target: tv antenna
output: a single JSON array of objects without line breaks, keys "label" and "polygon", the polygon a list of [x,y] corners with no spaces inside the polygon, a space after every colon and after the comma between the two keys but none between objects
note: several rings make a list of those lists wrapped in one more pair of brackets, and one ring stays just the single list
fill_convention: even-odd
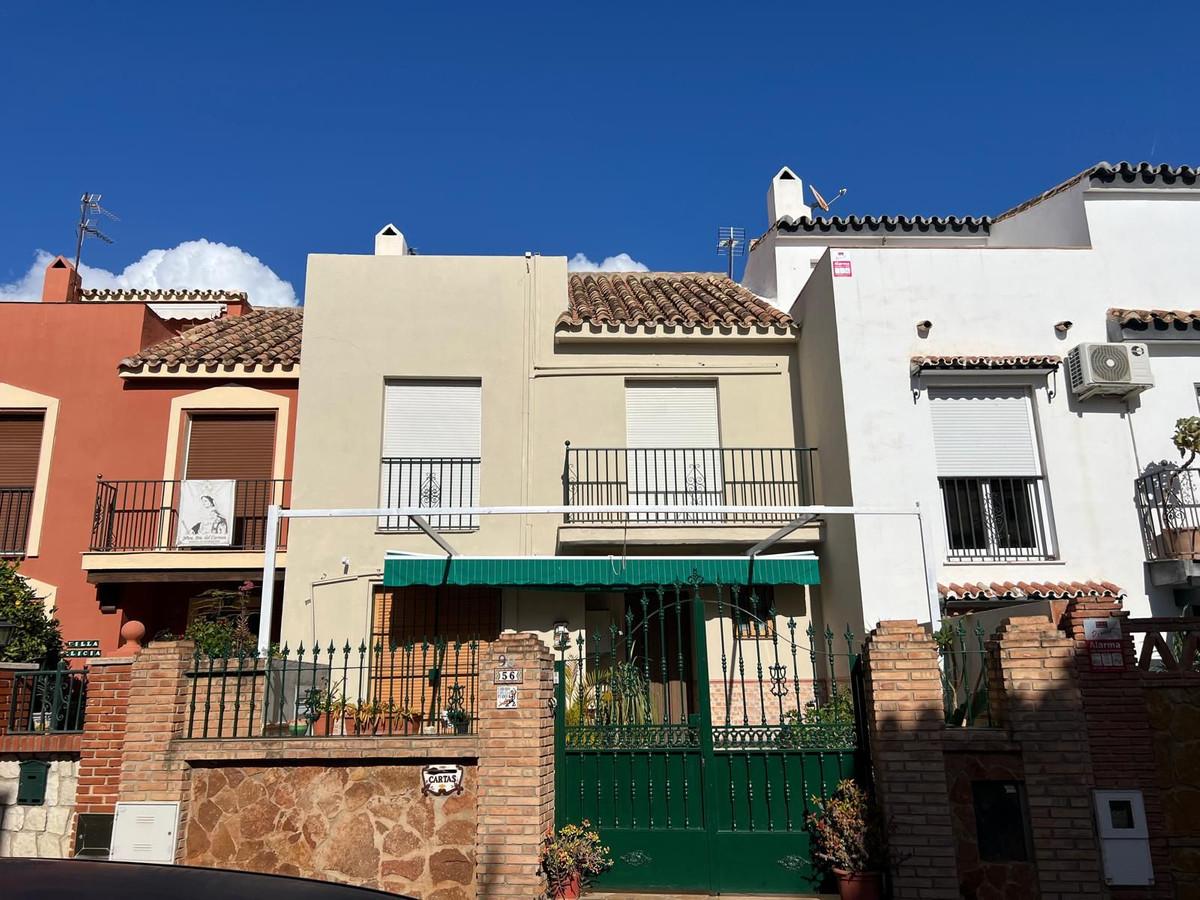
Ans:
[{"label": "tv antenna", "polygon": [[718,240],[717,245],[718,253],[727,256],[727,265],[728,275],[732,280],[733,274],[733,257],[744,255],[745,241],[745,228],[730,226],[718,227]]},{"label": "tv antenna", "polygon": [[833,203],[845,196],[848,190],[843,187],[836,193],[832,199],[827,201],[815,186],[810,183],[809,188],[815,202],[824,212],[828,212]]},{"label": "tv antenna", "polygon": [[77,245],[75,257],[75,270],[79,269],[82,248],[86,236],[93,236],[108,244],[112,244],[113,240],[99,230],[95,223],[95,217],[103,216],[113,221],[120,221],[117,216],[100,205],[102,194],[83,193],[80,202],[80,218],[77,227]]}]

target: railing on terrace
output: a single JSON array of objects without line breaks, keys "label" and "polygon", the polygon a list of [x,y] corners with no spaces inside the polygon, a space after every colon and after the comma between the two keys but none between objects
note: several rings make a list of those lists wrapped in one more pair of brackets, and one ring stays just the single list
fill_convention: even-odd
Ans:
[{"label": "railing on terrace", "polygon": [[992,722],[988,691],[988,667],[983,624],[977,623],[969,629],[961,619],[944,620],[941,630],[934,635],[939,650],[945,719],[947,725],[957,727],[991,726]]},{"label": "railing on terrace", "polygon": [[1200,560],[1200,470],[1165,467],[1158,471],[1149,472],[1135,479],[1135,495],[1147,560],[1175,559]]},{"label": "railing on terrace", "polygon": [[[687,505],[798,506],[814,504],[813,460],[815,448],[574,448],[567,441],[562,479],[565,505]],[[741,514],[644,513],[567,514],[567,523],[653,523],[662,524],[773,523],[787,521],[788,515]]]},{"label": "railing on terrace", "polygon": [[193,739],[252,737],[338,737],[466,735],[477,731],[480,643],[432,638],[395,643],[335,642],[274,648],[266,657],[224,648],[233,655],[210,655],[198,647],[190,667],[185,737]]},{"label": "railing on terrace", "polygon": [[[380,503],[383,508],[471,506],[478,505],[480,457],[407,457],[403,458],[382,458],[381,463],[381,488]],[[479,526],[479,517],[467,515],[430,516],[430,525],[444,531],[476,530]],[[378,526],[381,531],[411,531],[417,529],[407,517],[380,517]]]},{"label": "railing on terrace", "polygon": [[[98,480],[90,547],[91,552],[121,552],[211,549],[224,550],[263,550],[265,543],[268,506],[285,504],[291,483],[290,479],[236,479],[233,514],[229,544],[212,548],[180,547],[178,538],[180,492],[180,480]],[[280,520],[277,547],[286,548],[287,519]]]},{"label": "railing on terrace", "polygon": [[978,477],[943,477],[939,479],[946,523],[948,556],[951,561],[1008,561],[1041,560],[1053,558],[1046,513],[1043,478],[1039,476],[1000,477],[982,476]]},{"label": "railing on terrace", "polygon": [[87,698],[87,670],[73,670],[61,665],[57,669],[15,672],[7,728],[9,734],[39,734],[81,732],[83,728]]},{"label": "railing on terrace", "polygon": [[1134,636],[1134,649],[1139,669],[1154,674],[1173,674],[1200,679],[1200,617],[1156,617],[1125,620],[1125,631]]},{"label": "railing on terrace", "polygon": [[6,487],[0,487],[0,556],[23,556],[27,548],[28,531],[34,491],[31,487]]}]

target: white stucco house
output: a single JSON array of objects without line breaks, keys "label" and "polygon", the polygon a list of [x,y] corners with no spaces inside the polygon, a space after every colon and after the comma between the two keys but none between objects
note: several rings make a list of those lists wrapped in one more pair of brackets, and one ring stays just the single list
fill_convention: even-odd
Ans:
[{"label": "white stucco house", "polygon": [[795,172],[782,168],[768,194],[770,228],[751,245],[744,284],[792,314],[801,327],[799,362],[804,442],[819,447],[817,484],[822,503],[862,506],[920,506],[927,521],[925,548],[918,533],[881,517],[830,520],[822,564],[827,598],[836,603],[861,598],[863,619],[931,616],[924,558],[934,570],[943,610],[1084,593],[1123,593],[1132,615],[1176,615],[1195,603],[1200,580],[1199,481],[1193,472],[1154,474],[1157,461],[1179,459],[1171,441],[1176,419],[1197,414],[1200,379],[1200,312],[1187,312],[1200,306],[1200,172],[1196,168],[1101,163],[996,217],[814,217]]}]

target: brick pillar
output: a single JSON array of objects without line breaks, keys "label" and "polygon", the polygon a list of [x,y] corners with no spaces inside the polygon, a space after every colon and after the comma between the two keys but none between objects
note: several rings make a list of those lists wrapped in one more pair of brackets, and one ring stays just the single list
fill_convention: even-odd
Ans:
[{"label": "brick pillar", "polygon": [[864,653],[866,699],[876,791],[886,818],[893,861],[893,892],[897,900],[947,898],[959,898],[955,845],[943,757],[944,711],[936,644],[915,620],[880,622],[869,636]]},{"label": "brick pillar", "polygon": [[80,748],[80,764],[76,803],[76,813],[113,813],[119,794],[122,759],[125,739],[131,674],[133,660],[127,657],[94,659],[89,662],[87,702]]},{"label": "brick pillar", "polygon": [[1158,782],[1152,730],[1140,671],[1136,668],[1136,654],[1132,635],[1123,630],[1122,637],[1125,672],[1092,672],[1090,656],[1084,636],[1084,619],[1091,618],[1128,617],[1118,601],[1107,597],[1089,597],[1071,600],[1060,622],[1060,627],[1072,641],[1096,788],[1142,790],[1155,878],[1154,887],[1113,889],[1113,897],[1174,897],[1163,801]]},{"label": "brick pillar", "polygon": [[189,641],[156,643],[140,651],[132,666],[124,753],[121,768],[120,801],[177,801],[181,803],[179,828],[177,834],[177,856],[186,832],[190,771],[186,763],[169,752],[171,741],[182,735],[187,715],[190,681],[183,675],[191,667],[194,644]]},{"label": "brick pillar", "polygon": [[1043,617],[1018,617],[1006,621],[987,644],[990,692],[994,714],[1021,749],[1030,819],[1031,841],[1042,900],[1101,896],[1102,879],[1098,845],[1092,815],[1092,767],[1072,642],[1059,633],[1053,622]]},{"label": "brick pillar", "polygon": [[14,681],[16,671],[34,670],[38,668],[37,664],[28,663],[0,662],[0,735],[7,733],[9,722]]},{"label": "brick pillar", "polygon": [[[481,660],[476,858],[476,878],[479,898],[540,896],[545,884],[538,871],[541,837],[554,822],[554,771],[553,656],[544,643],[533,634],[505,633],[485,651]],[[499,656],[506,656],[505,667],[522,669],[524,682],[517,686],[520,707],[514,710],[496,709],[496,686],[492,684],[494,670],[501,667]]]}]

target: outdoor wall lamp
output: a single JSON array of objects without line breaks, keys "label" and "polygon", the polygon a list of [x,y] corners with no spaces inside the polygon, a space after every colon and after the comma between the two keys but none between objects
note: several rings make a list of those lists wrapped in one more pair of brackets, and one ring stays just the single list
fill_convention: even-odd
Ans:
[{"label": "outdoor wall lamp", "polygon": [[1064,320],[1056,323],[1054,326],[1055,332],[1061,336],[1064,335],[1072,328],[1073,324],[1070,320]]},{"label": "outdoor wall lamp", "polygon": [[932,327],[932,321],[925,319],[927,320],[922,320],[916,323],[917,334],[922,338],[927,337]]},{"label": "outdoor wall lamp", "polygon": [[570,635],[568,623],[564,621],[554,622],[553,631],[555,649],[564,650],[569,647],[570,639]]},{"label": "outdoor wall lamp", "polygon": [[0,620],[0,649],[2,649],[10,643],[15,627],[14,623],[6,620]]}]

